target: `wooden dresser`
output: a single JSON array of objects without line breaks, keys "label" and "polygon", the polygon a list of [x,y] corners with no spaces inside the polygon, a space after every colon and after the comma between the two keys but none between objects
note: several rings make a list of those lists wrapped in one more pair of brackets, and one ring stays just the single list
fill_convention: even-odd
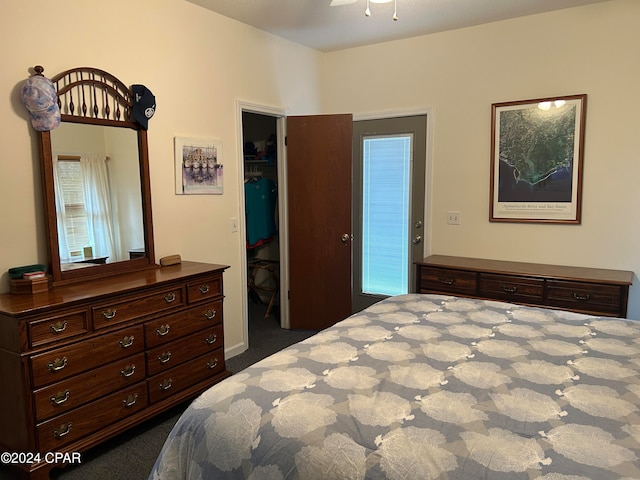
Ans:
[{"label": "wooden dresser", "polygon": [[417,263],[416,282],[416,293],[435,293],[477,298],[506,301],[516,303],[562,309],[601,316],[626,317],[629,287],[632,283],[633,272],[625,271],[501,261],[438,255],[432,255]]},{"label": "wooden dresser", "polygon": [[[0,295],[0,426],[0,449],[10,452],[81,452],[197,394],[231,374],[225,369],[223,331],[223,272],[228,266],[188,262],[176,265],[150,269],[53,288],[47,292],[31,295]],[[24,478],[47,478],[53,465],[42,461],[37,464],[23,466],[21,472]]]}]

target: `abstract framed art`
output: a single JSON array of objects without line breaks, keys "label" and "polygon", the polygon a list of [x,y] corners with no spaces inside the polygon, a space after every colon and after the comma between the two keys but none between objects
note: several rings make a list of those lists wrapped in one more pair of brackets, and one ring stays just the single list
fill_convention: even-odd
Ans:
[{"label": "abstract framed art", "polygon": [[586,94],[572,95],[492,104],[491,151],[490,222],[523,222],[579,224],[581,220],[581,204],[584,134],[586,111]]}]

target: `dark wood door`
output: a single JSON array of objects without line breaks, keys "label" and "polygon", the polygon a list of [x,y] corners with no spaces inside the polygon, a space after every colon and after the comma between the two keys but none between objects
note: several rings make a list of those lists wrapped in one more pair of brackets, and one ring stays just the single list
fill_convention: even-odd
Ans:
[{"label": "dark wood door", "polygon": [[289,305],[290,309],[290,328],[295,329],[323,329],[351,315],[351,224],[352,114],[336,115],[287,117],[287,173],[290,277]]}]

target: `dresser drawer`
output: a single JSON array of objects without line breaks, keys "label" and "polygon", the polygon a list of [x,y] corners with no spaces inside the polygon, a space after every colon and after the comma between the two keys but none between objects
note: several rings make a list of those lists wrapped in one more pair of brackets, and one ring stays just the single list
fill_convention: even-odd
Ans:
[{"label": "dresser drawer", "polygon": [[461,270],[441,268],[437,267],[427,267],[423,266],[420,270],[421,293],[431,292],[474,295],[477,295],[477,274],[473,272]]},{"label": "dresser drawer", "polygon": [[38,442],[38,450],[42,452],[59,450],[63,446],[101,429],[145,408],[148,404],[146,383],[142,382],[134,386],[120,391],[42,423],[36,427]]},{"label": "dresser drawer", "polygon": [[533,304],[543,304],[544,300],[544,279],[538,278],[532,278],[508,275],[498,275],[479,273],[480,283],[479,291],[481,297],[517,302]]},{"label": "dresser drawer", "polygon": [[222,322],[223,316],[223,304],[222,299],[212,303],[208,303],[188,310],[149,321],[144,324],[145,340],[147,348],[152,348],[159,345],[164,344],[191,333]]},{"label": "dresser drawer", "polygon": [[149,397],[150,403],[154,403],[169,397],[175,393],[190,387],[224,371],[225,366],[223,349],[219,348],[210,353],[194,359],[188,362],[162,373],[148,379]]},{"label": "dresser drawer", "polygon": [[34,388],[55,382],[107,363],[130,356],[143,351],[144,346],[142,325],[137,325],[79,342],[71,345],[35,355],[30,359],[33,383]]},{"label": "dresser drawer", "polygon": [[144,353],[140,353],[134,356],[115,361],[91,371],[72,377],[34,392],[35,409],[37,422],[71,410],[81,405],[103,397],[117,390],[141,381],[146,378]]},{"label": "dresser drawer", "polygon": [[134,297],[116,302],[111,302],[102,304],[92,307],[92,315],[93,325],[95,329],[99,329],[137,318],[141,318],[149,315],[179,307],[184,304],[182,287],[175,287],[160,291],[144,296]]},{"label": "dresser drawer", "polygon": [[193,358],[211,351],[222,346],[223,340],[223,328],[221,324],[215,326],[188,336],[171,343],[159,346],[147,352],[147,370],[149,376],[169,369]]},{"label": "dresser drawer", "polygon": [[76,312],[62,314],[58,316],[51,316],[44,319],[30,321],[27,326],[30,346],[35,347],[63,339],[83,334],[88,332],[88,314],[87,310],[80,310]]},{"label": "dresser drawer", "polygon": [[568,281],[547,280],[547,305],[579,311],[585,311],[596,314],[610,314],[617,315],[621,308],[621,287],[614,285],[607,285]]},{"label": "dresser drawer", "polygon": [[223,293],[222,275],[221,274],[198,281],[187,284],[187,300],[189,304],[199,302],[204,300],[213,299],[222,295]]}]

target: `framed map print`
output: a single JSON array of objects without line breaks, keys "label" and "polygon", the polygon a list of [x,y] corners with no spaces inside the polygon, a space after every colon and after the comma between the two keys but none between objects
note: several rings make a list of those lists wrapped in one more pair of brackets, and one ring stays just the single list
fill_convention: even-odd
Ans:
[{"label": "framed map print", "polygon": [[581,220],[581,195],[586,94],[492,104],[491,151],[490,222],[526,222],[579,224]]}]

